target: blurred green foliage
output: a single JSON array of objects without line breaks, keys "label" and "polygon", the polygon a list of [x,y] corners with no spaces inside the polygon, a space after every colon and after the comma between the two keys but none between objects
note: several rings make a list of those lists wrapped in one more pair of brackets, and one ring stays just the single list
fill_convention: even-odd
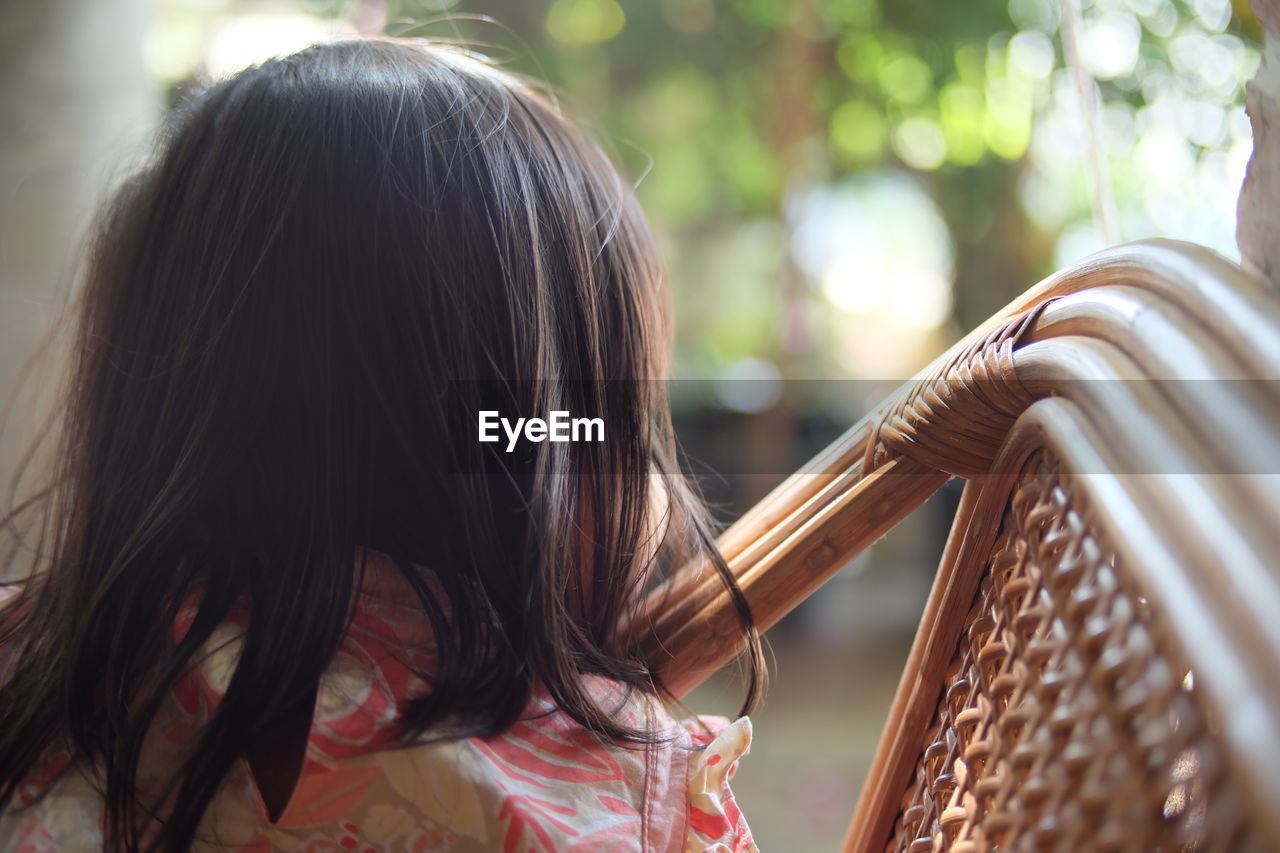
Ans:
[{"label": "blurred green foliage", "polygon": [[[396,0],[389,9],[387,32],[430,35],[451,34],[486,45],[506,64],[552,81],[581,114],[598,121],[600,134],[639,183],[642,201],[667,238],[681,313],[681,361],[684,371],[705,376],[746,357],[772,359],[786,375],[848,375],[848,366],[830,357],[834,338],[859,328],[830,313],[813,275],[797,270],[789,254],[788,198],[808,187],[834,185],[859,174],[901,171],[912,174],[937,206],[954,243],[955,323],[906,343],[920,352],[883,368],[906,370],[1053,268],[1060,234],[1091,216],[1083,167],[1039,177],[1050,214],[1035,216],[1033,192],[1028,200],[1029,147],[1038,121],[1061,95],[1064,62],[1057,0],[656,0],[464,0],[451,4]],[[1085,22],[1098,25],[1102,66],[1128,48],[1124,33],[1139,30],[1137,60],[1099,83],[1104,103],[1127,103],[1130,117],[1161,95],[1150,81],[1197,73],[1177,60],[1177,47],[1190,36],[1224,28],[1243,45],[1256,37],[1256,23],[1243,3],[1228,9],[1225,27],[1201,24],[1223,10],[1205,0],[1085,0]],[[1140,174],[1126,168],[1122,150],[1110,170],[1120,202],[1141,197]],[[1204,94],[1237,111],[1247,62],[1234,63],[1227,86]],[[1140,220],[1126,237],[1148,236]]]},{"label": "blurred green foliage", "polygon": [[[1078,102],[1065,69],[1057,0],[372,0],[300,0],[302,11],[397,35],[459,39],[515,69],[549,81],[574,113],[587,121],[631,178],[666,244],[680,319],[678,366],[685,375],[725,376],[739,360],[774,363],[782,376],[904,375],[1060,263],[1094,247]],[[1103,141],[1124,240],[1159,235],[1187,237],[1231,252],[1230,210],[1248,146],[1241,91],[1257,60],[1257,23],[1242,0],[1082,0],[1084,60],[1099,83]],[[881,275],[886,289],[917,275],[863,246],[841,254],[840,244],[806,264],[794,251],[799,230],[815,227],[796,213],[811,191],[847,187],[854,211],[878,178],[908,176],[897,191],[923,194],[946,227],[922,253],[941,259],[932,271],[953,288],[942,323],[892,323],[864,284],[831,276]],[[850,219],[890,231],[869,243],[899,245],[911,221],[889,222],[873,214]],[[279,7],[252,0],[223,0],[225,15]],[[209,0],[161,0],[206,16]],[[893,310],[901,317],[914,297],[904,296]]]}]

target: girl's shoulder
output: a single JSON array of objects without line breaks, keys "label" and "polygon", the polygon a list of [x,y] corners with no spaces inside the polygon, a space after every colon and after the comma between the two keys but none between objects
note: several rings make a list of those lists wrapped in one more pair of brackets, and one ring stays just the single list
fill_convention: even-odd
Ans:
[{"label": "girl's shoulder", "polygon": [[556,707],[549,694],[539,693],[521,721],[498,737],[425,742],[406,748],[391,748],[397,705],[423,688],[414,672],[432,671],[434,651],[419,608],[405,605],[414,598],[398,586],[395,572],[372,572],[350,633],[322,682],[301,782],[279,824],[266,830],[263,840],[280,850],[336,831],[341,850],[541,851],[755,851],[750,832],[728,784],[751,744],[751,721],[709,717],[677,718],[655,698],[596,676],[586,682],[597,703],[624,725],[654,732],[655,742],[642,748],[606,744]]},{"label": "girl's shoulder", "polygon": [[[302,778],[281,820],[260,838],[276,849],[301,849],[319,837],[336,837],[341,850],[543,851],[754,851],[750,832],[728,784],[751,741],[751,721],[709,717],[676,718],[657,699],[603,678],[590,677],[587,684],[598,704],[625,725],[654,732],[655,742],[642,748],[606,744],[556,707],[549,694],[539,693],[521,721],[498,737],[429,741],[405,748],[394,748],[396,706],[423,688],[415,673],[434,669],[434,650],[419,608],[405,605],[414,598],[399,587],[394,572],[372,572],[351,630],[321,685]],[[251,789],[248,800],[262,826],[260,803]]]},{"label": "girl's shoulder", "polygon": [[[619,718],[646,719],[661,739],[649,746],[631,748],[604,743],[553,707],[545,696],[522,721],[500,736],[424,743],[333,759],[325,749],[334,737],[321,721],[314,730],[304,774],[283,816],[275,825],[268,824],[255,790],[245,778],[239,798],[223,798],[213,824],[225,839],[228,827],[257,827],[257,832],[237,839],[242,849],[400,851],[627,851],[735,853],[757,849],[728,783],[751,744],[750,720],[701,717],[677,720],[651,699],[638,695],[622,696],[617,685],[601,681],[593,685],[605,702],[623,697]],[[337,848],[316,847],[322,839],[330,839]]]},{"label": "girl's shoulder", "polygon": [[[238,762],[205,817],[195,849],[255,851],[547,851],[682,851],[726,853],[755,850],[749,829],[728,785],[740,758],[750,750],[751,721],[709,717],[676,718],[656,699],[599,677],[587,682],[600,705],[625,724],[656,733],[654,744],[629,748],[603,742],[558,709],[547,695],[539,695],[521,721],[498,737],[424,741],[408,747],[398,746],[396,720],[399,704],[423,688],[416,674],[432,670],[434,650],[419,609],[407,606],[393,579],[383,575],[361,599],[352,628],[321,682],[301,775],[283,814],[273,823],[245,762]],[[208,720],[235,669],[243,627],[232,619],[220,627],[179,683],[148,738],[139,785],[160,789],[171,780],[167,757],[178,754]],[[100,844],[100,800],[78,773],[39,774],[48,796],[23,797],[27,808],[0,817],[1,836],[28,850],[89,850]]]}]

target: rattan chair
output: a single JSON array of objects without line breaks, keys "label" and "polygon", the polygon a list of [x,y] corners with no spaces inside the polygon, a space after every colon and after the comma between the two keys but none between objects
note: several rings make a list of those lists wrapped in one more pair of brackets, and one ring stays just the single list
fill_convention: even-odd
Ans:
[{"label": "rattan chair", "polygon": [[[760,628],[766,629],[955,474],[967,480],[945,553],[845,845],[853,851],[1051,851],[1280,850],[1280,475],[1280,304],[1276,295],[1215,254],[1187,244],[1155,241],[1111,249],[1042,282],[951,350],[750,512],[721,539]],[[739,652],[734,611],[710,572],[697,565],[682,569],[650,600],[647,616],[658,625],[666,684],[682,695]]]}]

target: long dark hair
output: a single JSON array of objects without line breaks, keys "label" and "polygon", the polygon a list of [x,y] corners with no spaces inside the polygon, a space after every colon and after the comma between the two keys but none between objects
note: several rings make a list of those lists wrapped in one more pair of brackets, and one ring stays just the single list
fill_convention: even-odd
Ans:
[{"label": "long dark hair", "polygon": [[[618,744],[643,744],[654,735],[620,726],[584,688],[583,674],[601,674],[642,691],[662,691],[640,649],[642,620],[631,620],[654,562],[700,555],[717,567],[736,600],[750,644],[749,708],[763,669],[749,610],[713,544],[708,522],[680,475],[662,377],[670,344],[670,311],[659,251],[632,193],[603,154],[535,85],[455,49],[388,39],[318,45],[237,73],[176,111],[152,165],[128,181],[105,212],[89,263],[55,467],[38,503],[17,509],[6,525],[38,563],[16,599],[0,615],[0,807],[11,806],[23,776],[53,749],[64,748],[102,780],[108,848],[185,850],[225,775],[250,744],[311,693],[345,635],[367,548],[389,555],[415,590],[438,643],[439,669],[427,675],[431,690],[400,709],[407,737],[445,726],[455,734],[495,735],[516,722],[539,684],[581,725]],[[235,675],[163,804],[139,803],[135,785],[143,740],[167,690],[238,601],[248,606],[249,622]],[[480,409],[527,416],[559,410],[605,419],[604,442],[529,444],[516,453],[475,440]],[[180,642],[170,636],[176,610],[195,595],[199,613]],[[654,479],[667,483],[665,522],[654,526]]]}]

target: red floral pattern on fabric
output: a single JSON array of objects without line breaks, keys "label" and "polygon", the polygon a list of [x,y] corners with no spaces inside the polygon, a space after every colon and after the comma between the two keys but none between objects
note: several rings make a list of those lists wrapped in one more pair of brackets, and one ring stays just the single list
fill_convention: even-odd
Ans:
[{"label": "red floral pattern on fabric", "polygon": [[[748,853],[757,849],[727,783],[750,744],[750,721],[707,717],[676,721],[655,701],[597,677],[587,682],[594,696],[624,724],[654,727],[669,739],[645,750],[604,745],[539,694],[523,719],[500,737],[433,742],[393,749],[398,704],[427,689],[419,675],[435,668],[435,646],[414,594],[389,560],[373,555],[347,637],[322,680],[300,779],[283,813],[272,825],[245,762],[238,762],[206,814],[195,850],[391,853],[433,853],[501,850],[505,853],[589,853],[639,850],[703,853]],[[85,851],[101,849],[101,800],[92,781],[67,763],[66,753],[52,755],[23,785],[20,806],[0,813],[0,851]],[[244,613],[236,610],[214,633],[187,673],[175,684],[144,749],[139,785],[145,791],[164,792],[176,760],[217,706],[234,670],[245,625]],[[174,626],[175,641],[189,630],[195,607],[183,608]]]}]

